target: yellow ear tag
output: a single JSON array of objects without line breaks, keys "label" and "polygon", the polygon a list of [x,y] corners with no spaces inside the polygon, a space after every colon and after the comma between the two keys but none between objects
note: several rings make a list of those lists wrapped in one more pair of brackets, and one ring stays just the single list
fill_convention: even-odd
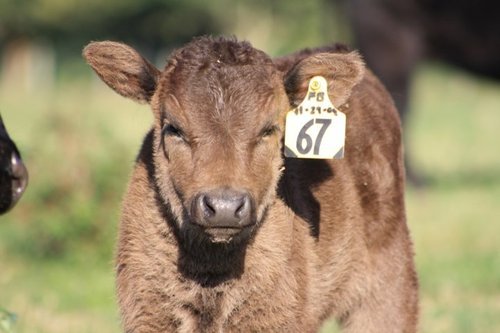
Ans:
[{"label": "yellow ear tag", "polygon": [[346,115],[336,109],[329,99],[328,92],[327,82],[325,78],[321,76],[315,76],[309,82],[308,91],[305,98],[297,108],[291,110],[287,113],[285,131],[285,146],[284,151],[285,157],[300,158],[323,159],[341,159],[344,155],[344,151],[346,120]]}]

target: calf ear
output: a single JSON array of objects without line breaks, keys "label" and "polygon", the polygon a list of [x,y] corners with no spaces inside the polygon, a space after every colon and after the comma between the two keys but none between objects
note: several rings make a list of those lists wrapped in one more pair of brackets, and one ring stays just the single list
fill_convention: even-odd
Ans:
[{"label": "calf ear", "polygon": [[145,59],[136,51],[127,45],[115,42],[105,41],[103,42],[93,42],[86,46],[83,51],[83,56],[87,62],[105,83],[114,90],[121,95],[139,102],[149,102],[155,91],[160,71]]},{"label": "calf ear", "polygon": [[329,97],[336,108],[343,105],[348,99],[354,86],[360,82],[364,74],[365,66],[359,54],[354,51],[349,53],[321,53],[315,54],[304,59],[297,63],[285,76],[285,88],[292,106],[296,106],[302,102],[307,92],[310,78],[319,75],[325,77],[328,83]]}]

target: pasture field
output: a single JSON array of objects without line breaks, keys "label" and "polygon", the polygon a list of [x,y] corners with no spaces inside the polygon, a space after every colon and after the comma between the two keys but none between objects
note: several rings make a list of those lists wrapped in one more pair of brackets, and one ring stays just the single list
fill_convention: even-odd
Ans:
[{"label": "pasture field", "polygon": [[[2,333],[2,308],[17,315],[17,320],[11,331],[17,333],[69,333],[120,332],[118,315],[114,297],[113,253],[121,197],[142,138],[152,122],[152,116],[147,108],[121,98],[91,76],[90,70],[83,76],[60,78],[55,89],[17,91],[4,84],[0,91],[0,110],[10,132],[19,146],[30,172],[30,183],[26,194],[10,214],[0,217],[0,329]],[[416,163],[430,178],[430,185],[422,189],[407,188],[408,220],[414,241],[421,291],[421,332],[432,333],[500,332],[500,84],[478,80],[442,67],[427,65],[419,74],[415,85],[412,116],[408,134],[412,139],[409,143]],[[336,324],[328,322],[321,333],[337,332]]]}]

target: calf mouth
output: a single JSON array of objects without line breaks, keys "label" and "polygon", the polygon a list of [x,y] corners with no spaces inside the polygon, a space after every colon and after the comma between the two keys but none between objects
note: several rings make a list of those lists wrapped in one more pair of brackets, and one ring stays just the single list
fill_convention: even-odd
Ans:
[{"label": "calf mouth", "polygon": [[251,224],[242,228],[232,227],[213,227],[203,228],[204,233],[206,233],[209,237],[211,242],[216,243],[227,243],[239,241],[246,239],[248,239],[255,224]]}]

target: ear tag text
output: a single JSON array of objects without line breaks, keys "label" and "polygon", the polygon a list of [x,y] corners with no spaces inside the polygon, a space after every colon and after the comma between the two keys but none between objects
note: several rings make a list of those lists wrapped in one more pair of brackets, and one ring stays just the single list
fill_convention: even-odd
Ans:
[{"label": "ear tag text", "polygon": [[328,84],[325,78],[321,76],[315,76],[309,82],[309,86],[305,99],[296,108],[289,111],[286,116],[285,137],[285,146],[284,151],[285,157],[319,159],[343,159],[344,151],[346,120],[346,115],[336,109],[329,99],[328,92]]}]

